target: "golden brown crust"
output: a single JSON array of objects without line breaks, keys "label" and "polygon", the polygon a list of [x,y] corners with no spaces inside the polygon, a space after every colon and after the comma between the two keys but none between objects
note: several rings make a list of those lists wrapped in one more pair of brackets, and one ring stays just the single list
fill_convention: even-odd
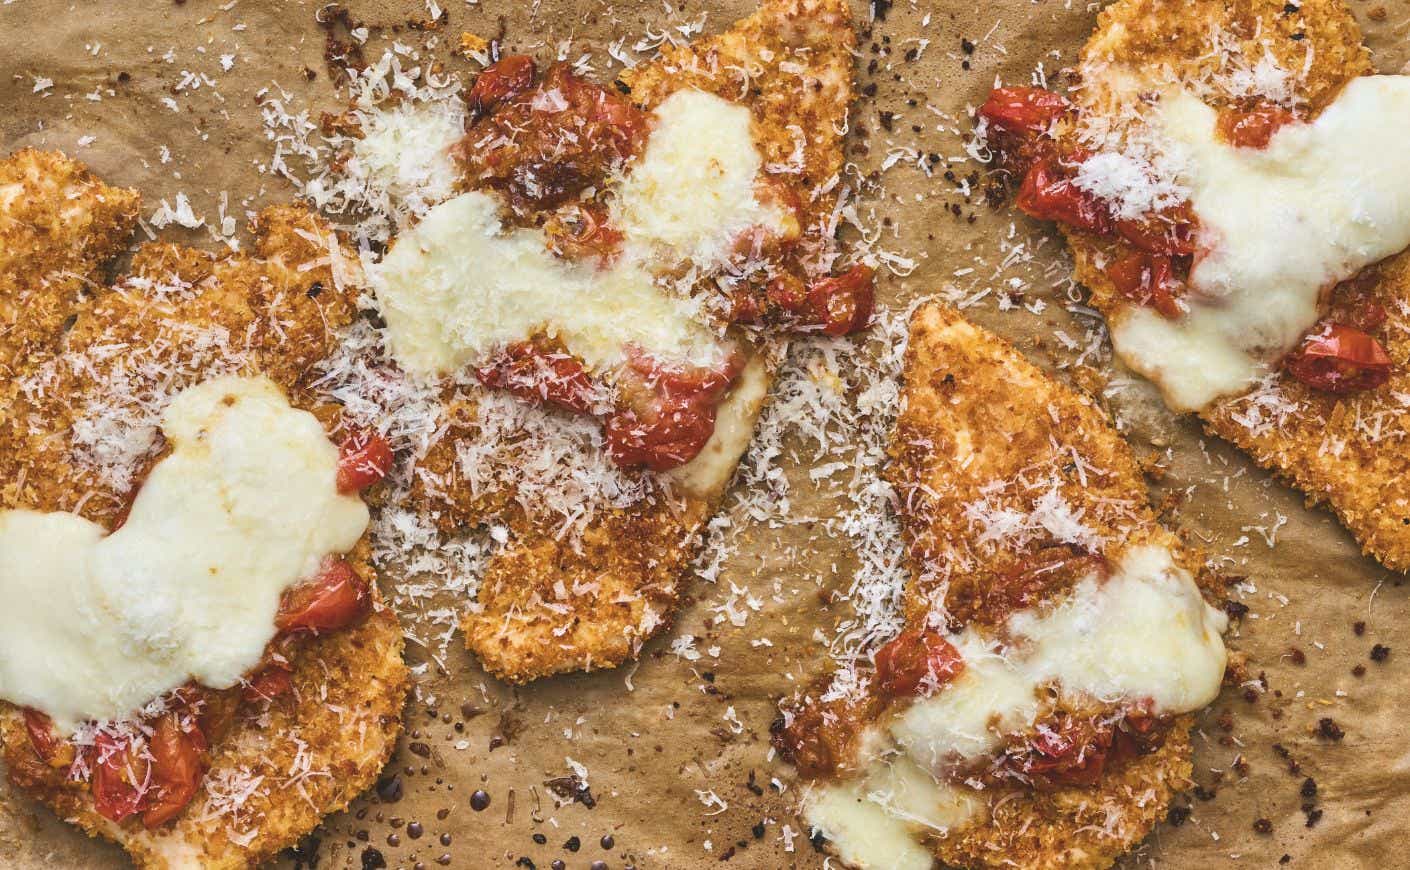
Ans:
[{"label": "golden brown crust", "polygon": [[0,375],[7,381],[27,353],[50,346],[60,335],[65,319],[90,289],[101,285],[103,267],[122,250],[136,224],[139,201],[136,191],[111,187],[98,180],[82,165],[60,153],[23,149],[0,161],[0,336]]},{"label": "golden brown crust", "polygon": [[[421,509],[437,517],[443,529],[494,518],[506,525],[511,540],[488,563],[474,610],[462,621],[468,646],[495,676],[516,683],[557,673],[615,666],[635,658],[644,642],[667,628],[678,603],[688,566],[698,548],[698,530],[718,504],[722,491],[703,496],[658,491],[628,509],[600,509],[576,541],[565,539],[557,529],[523,516],[507,491],[475,491],[455,470],[455,441],[474,432],[453,430],[428,452],[421,465],[439,481],[436,495],[419,486],[415,495]],[[696,87],[748,105],[755,115],[754,134],[766,162],[798,167],[785,176],[804,196],[804,239],[799,252],[812,269],[831,269],[832,229],[828,221],[836,197],[823,189],[842,167],[842,140],[853,89],[852,21],[843,0],[765,0],[758,11],[718,36],[663,50],[662,57],[622,73],[633,102],[650,109],[681,88]]]},{"label": "golden brown crust", "polygon": [[[51,348],[31,351],[16,374],[23,401],[0,425],[0,507],[74,511],[110,527],[137,482],[164,449],[158,438],[134,455],[103,453],[82,433],[96,411],[150,425],[164,398],[219,371],[266,374],[287,390],[294,405],[313,411],[331,428],[339,409],[315,401],[308,387],[316,364],[334,348],[334,331],[356,316],[354,274],[337,274],[333,258],[355,269],[355,258],[326,224],[299,207],[264,210],[257,222],[255,256],[210,254],[173,245],[149,244],[138,251],[129,274],[93,301],[78,301],[60,282],[44,286],[44,306],[73,325]],[[192,804],[169,827],[147,832],[136,820],[120,827],[95,813],[87,786],[64,782],[64,772],[37,766],[18,712],[6,704],[0,714],[0,738],[11,781],[90,834],[119,842],[141,867],[252,867],[275,855],[370,786],[394,748],[408,685],[400,624],[376,594],[377,607],[362,623],[295,645],[293,658],[294,701],[263,709],[245,704],[231,731],[212,749],[211,766]],[[361,577],[374,577],[365,538],[348,557]],[[5,335],[0,350],[19,348],[21,341]],[[233,798],[254,785],[242,803]]]},{"label": "golden brown crust", "polygon": [[[1368,271],[1367,279],[1354,283],[1382,304],[1389,316],[1386,327],[1376,334],[1397,366],[1388,384],[1374,390],[1342,399],[1313,390],[1280,371],[1270,384],[1215,405],[1200,414],[1208,430],[1247,451],[1258,464],[1273,471],[1305,493],[1309,505],[1327,505],[1353,534],[1365,552],[1395,570],[1410,570],[1410,500],[1400,495],[1400,483],[1410,472],[1410,451],[1406,448],[1410,419],[1401,397],[1410,393],[1410,321],[1404,301],[1410,291],[1410,261],[1403,253]],[[1083,55],[1084,87],[1075,94],[1083,108],[1101,111],[1105,95],[1094,85],[1112,68],[1139,69],[1164,81],[1213,82],[1202,96],[1216,108],[1236,101],[1211,73],[1217,53],[1211,50],[1210,33],[1226,33],[1225,50],[1250,58],[1269,56],[1283,69],[1307,72],[1290,78],[1294,102],[1314,114],[1332,100],[1349,79],[1372,72],[1356,21],[1341,0],[1308,0],[1289,13],[1287,4],[1273,0],[1175,2],[1171,0],[1124,0],[1105,9]],[[1112,317],[1124,304],[1100,267],[1117,244],[1078,232],[1065,231],[1074,255],[1076,278],[1091,290],[1093,306]],[[1333,311],[1347,294],[1333,294]]]}]

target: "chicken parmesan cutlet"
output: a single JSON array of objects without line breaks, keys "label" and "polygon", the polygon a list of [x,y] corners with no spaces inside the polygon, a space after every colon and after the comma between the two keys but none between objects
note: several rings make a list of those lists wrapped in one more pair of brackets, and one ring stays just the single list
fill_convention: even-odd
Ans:
[{"label": "chicken parmesan cutlet", "polygon": [[[443,385],[446,427],[418,459],[406,502],[446,531],[493,526],[496,545],[463,625],[467,644],[491,673],[510,682],[619,665],[670,624],[704,524],[713,513],[749,441],[771,378],[762,343],[780,332],[850,333],[868,325],[874,303],[870,268],[841,263],[835,238],[843,139],[853,88],[853,23],[843,0],[767,0],[757,12],[716,37],[669,49],[608,85],[595,84],[560,63],[543,69],[525,54],[500,57],[480,74],[467,94],[467,133],[450,148],[459,188],[400,233],[369,272],[391,357],[411,377]],[[547,428],[576,433],[568,447],[546,448],[538,435]],[[514,457],[508,474],[487,472],[489,454]],[[551,416],[523,425],[526,407]]]},{"label": "chicken parmesan cutlet", "polygon": [[962,868],[1103,868],[1138,842],[1166,815],[1172,795],[1192,784],[1190,732],[1195,712],[1214,700],[1226,674],[1225,615],[1208,604],[1211,584],[1193,554],[1155,520],[1134,456],[1093,402],[1049,378],[1005,342],[933,303],[914,313],[905,361],[903,405],[888,449],[909,562],[902,631],[863,660],[786,705],[775,727],[775,745],[811,784],[803,800],[803,818],[844,862],[854,867],[929,870],[935,863]]},{"label": "chicken parmesan cutlet", "polygon": [[[15,264],[22,285],[66,325],[46,352],[30,351],[16,374],[18,401],[0,427],[6,487],[0,495],[0,587],[7,605],[0,621],[0,738],[9,782],[88,833],[115,841],[143,868],[256,866],[292,844],[371,785],[395,746],[408,682],[398,619],[380,602],[365,535],[369,515],[360,492],[376,485],[392,461],[384,443],[353,432],[331,441],[339,409],[316,400],[307,385],[313,365],[330,350],[331,330],[353,318],[355,289],[334,231],[300,208],[261,213],[254,254],[215,255],[165,244],[145,244],[117,284],[78,301],[63,283],[39,285],[22,276],[44,274],[48,261],[81,256],[52,250],[31,264]],[[100,245],[52,204],[61,221],[46,232],[82,252]],[[6,333],[0,343],[7,354],[18,344]]]},{"label": "chicken parmesan cutlet", "polygon": [[1109,323],[1113,348],[1125,364],[1156,383],[1173,411],[1196,413],[1209,431],[1233,443],[1337,515],[1367,553],[1394,570],[1410,570],[1410,499],[1398,484],[1410,469],[1410,370],[1410,258],[1410,154],[1402,144],[1410,133],[1410,76],[1374,75],[1355,20],[1341,0],[1309,0],[1305,3],[1124,0],[1104,9],[1078,66],[1079,82],[1067,97],[1030,88],[996,89],[979,112],[983,133],[1019,186],[1014,203],[1029,216],[1057,221],[1074,254],[1076,275]]}]

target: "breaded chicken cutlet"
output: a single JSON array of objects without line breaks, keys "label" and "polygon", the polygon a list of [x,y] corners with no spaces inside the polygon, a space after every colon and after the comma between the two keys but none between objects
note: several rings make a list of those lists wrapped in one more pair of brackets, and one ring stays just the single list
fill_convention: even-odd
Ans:
[{"label": "breaded chicken cutlet", "polygon": [[1212,700],[1224,676],[1223,619],[1202,600],[1213,595],[1197,558],[1155,519],[1137,463],[1103,412],[1087,398],[1052,380],[1002,340],[933,303],[914,313],[905,363],[903,406],[892,437],[890,479],[897,491],[910,568],[901,634],[872,653],[871,666],[837,676],[790,704],[775,729],[775,743],[813,784],[804,800],[806,821],[828,838],[841,859],[859,868],[929,868],[934,860],[951,867],[1096,868],[1109,866],[1165,817],[1172,796],[1191,785],[1190,713]]},{"label": "breaded chicken cutlet", "polygon": [[[316,401],[308,389],[312,366],[330,350],[331,330],[355,316],[355,285],[340,258],[350,255],[327,225],[300,208],[274,208],[260,214],[254,253],[219,256],[165,244],[144,245],[117,284],[81,301],[60,281],[27,290],[34,303],[69,326],[47,349],[30,351],[16,375],[19,402],[0,428],[5,486],[0,493],[0,509],[73,512],[111,531],[120,526],[145,475],[170,451],[157,426],[163,406],[175,393],[220,374],[264,375],[279,385],[295,406],[312,411],[332,432],[339,409]],[[201,720],[211,719],[207,766],[191,799],[170,822],[141,816],[118,822],[101,812],[85,777],[78,777],[34,730],[31,714],[1,703],[0,732],[10,782],[89,834],[118,842],[142,868],[251,868],[275,856],[372,785],[395,746],[408,683],[400,626],[394,614],[382,605],[374,582],[368,613],[345,628],[300,635],[281,645],[274,671],[284,686],[205,691]],[[73,252],[49,250],[46,261],[77,262],[110,244],[104,232],[90,240],[84,225],[46,230],[51,239],[67,238]],[[375,578],[364,538],[344,558],[359,578]],[[87,176],[63,159],[30,153],[26,159],[66,166],[79,177]],[[8,334],[0,342],[8,354],[20,341]],[[51,202],[48,213],[65,213]]]},{"label": "breaded chicken cutlet", "polygon": [[[767,365],[738,334],[741,350],[729,389],[720,399],[713,434],[697,457],[674,469],[656,472],[622,468],[619,483],[596,484],[600,471],[582,472],[595,498],[608,503],[577,504],[546,512],[531,506],[537,477],[561,468],[557,459],[524,449],[520,480],[502,479],[487,486],[466,445],[485,437],[487,405],[462,391],[447,395],[449,428],[418,462],[409,503],[447,532],[473,525],[494,524],[505,541],[486,566],[477,597],[463,623],[467,644],[492,674],[515,683],[564,672],[616,666],[637,656],[644,642],[669,627],[705,523],[716,508],[749,440],[769,383]],[[598,96],[597,87],[554,68],[539,86],[548,94],[569,94],[616,119],[616,129],[591,128],[599,141],[614,142],[677,93],[712,94],[749,110],[749,131],[769,178],[779,184],[799,224],[792,249],[760,260],[787,259],[795,283],[830,273],[836,261],[833,218],[847,110],[853,95],[853,30],[847,4],[838,0],[765,0],[758,12],[718,36],[664,49],[661,57],[623,72],[618,87]],[[527,98],[487,113],[460,147],[464,187],[494,194],[512,225],[557,232],[573,199],[602,170],[577,146],[589,136],[573,136],[551,165],[537,165],[525,155],[540,144],[514,112],[533,111]],[[534,65],[523,57],[485,73],[471,93],[472,110],[508,77]],[[742,293],[762,318],[776,315],[763,291],[774,267],[753,266],[761,272]],[[523,432],[497,435],[514,452]],[[602,435],[584,436],[596,452],[604,452]]]},{"label": "breaded chicken cutlet", "polygon": [[[1261,378],[1226,390],[1208,402],[1171,403],[1176,410],[1195,410],[1210,433],[1232,442],[1304,494],[1309,505],[1326,505],[1342,522],[1368,554],[1394,570],[1410,570],[1410,502],[1397,485],[1410,468],[1405,436],[1410,429],[1410,412],[1403,399],[1409,389],[1410,260],[1395,247],[1387,258],[1316,292],[1317,319],[1281,361],[1272,353]],[[1347,90],[1347,84],[1373,72],[1357,23],[1342,0],[1309,0],[1303,3],[1123,0],[1104,9],[1080,59],[1080,84],[1072,92],[1076,120],[1059,120],[1052,134],[1060,148],[1090,149],[1093,137],[1117,155],[1146,133],[1149,116],[1181,88],[1217,112],[1222,137],[1242,136],[1241,149],[1266,149],[1278,129],[1311,128]],[[1076,278],[1092,292],[1092,303],[1113,326],[1117,354],[1144,375],[1162,366],[1120,339],[1136,297],[1149,290],[1151,275],[1174,263],[1172,287],[1186,281],[1181,270],[1200,270],[1210,242],[1203,234],[1174,245],[1170,257],[1136,279],[1126,267],[1151,244],[1149,236],[1067,223],[1057,217],[1074,255]],[[1324,237],[1363,225],[1362,216],[1337,201],[1335,192],[1312,211],[1340,215]],[[1345,158],[1310,154],[1305,176],[1289,145],[1272,157],[1293,168],[1280,170],[1310,189],[1317,162]],[[1271,245],[1296,233],[1302,218],[1290,216],[1267,224]],[[1391,191],[1404,186],[1393,170],[1369,186]],[[1322,145],[1379,147],[1347,133]],[[1268,254],[1292,262],[1309,246],[1294,240],[1292,249]],[[1360,265],[1359,242],[1336,255]],[[1122,198],[1130,188],[1112,181],[1103,193]],[[1165,315],[1180,323],[1180,302],[1150,302],[1144,305],[1176,304]],[[1230,215],[1215,222],[1257,223]],[[1243,262],[1256,263],[1258,255],[1244,249]],[[1283,208],[1280,200],[1247,207]],[[1338,185],[1354,189],[1353,178]]]}]

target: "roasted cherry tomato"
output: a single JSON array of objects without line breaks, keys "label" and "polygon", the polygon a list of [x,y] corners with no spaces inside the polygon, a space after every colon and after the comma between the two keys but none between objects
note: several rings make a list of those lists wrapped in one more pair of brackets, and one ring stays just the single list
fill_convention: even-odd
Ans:
[{"label": "roasted cherry tomato", "polygon": [[468,97],[468,102],[473,112],[478,116],[492,111],[494,107],[532,87],[536,76],[536,64],[529,55],[508,55],[483,70],[474,82]]},{"label": "roasted cherry tomato", "polygon": [[931,679],[937,685],[942,685],[956,678],[964,669],[964,662],[958,650],[936,631],[908,629],[877,650],[874,656],[877,672],[877,688],[886,695],[893,697],[907,697],[914,696],[926,690]]},{"label": "roasted cherry tomato", "polygon": [[628,348],[629,363],[619,379],[628,403],[605,421],[605,435],[613,462],[622,467],[644,466],[661,472],[682,465],[697,456],[713,433],[718,402],[740,371],[739,360],[731,358],[722,369],[684,368],[664,364],[636,348]]},{"label": "roasted cherry tomato", "polygon": [[593,414],[598,404],[600,391],[596,388],[583,364],[575,357],[564,351],[547,348],[531,341],[510,344],[494,363],[476,369],[476,378],[487,387],[504,390],[520,398],[585,414]]},{"label": "roasted cherry tomato", "polygon": [[52,719],[47,715],[33,708],[25,707],[23,711],[23,719],[30,742],[36,753],[46,763],[54,759],[57,755],[62,741],[54,730]]},{"label": "roasted cherry tomato", "polygon": [[114,737],[100,732],[95,739],[95,744],[88,750],[91,754],[91,790],[96,811],[104,817],[116,822],[121,822],[139,812],[143,802],[143,792],[149,775],[148,763],[128,740]]},{"label": "roasted cherry tomato", "polygon": [[1217,131],[1221,138],[1233,146],[1260,149],[1267,147],[1273,136],[1283,127],[1298,120],[1297,116],[1289,110],[1271,103],[1263,102],[1249,109],[1226,108],[1218,114]]},{"label": "roasted cherry tomato", "polygon": [[205,765],[202,753],[204,738],[197,739],[180,720],[177,713],[167,713],[157,720],[147,746],[150,756],[150,782],[143,799],[142,822],[148,828],[155,828],[172,819],[191,802],[204,774]]},{"label": "roasted cherry tomato", "polygon": [[1058,94],[1036,87],[1004,87],[994,89],[979,110],[979,116],[987,120],[992,125],[1013,133],[1036,134],[1045,132],[1053,122],[1070,108],[1069,100]]},{"label": "roasted cherry tomato", "polygon": [[1141,305],[1149,306],[1168,319],[1178,319],[1183,312],[1176,299],[1182,284],[1174,276],[1172,259],[1168,256],[1140,252],[1136,252],[1118,259],[1106,267],[1106,273],[1122,296]]},{"label": "roasted cherry tomato", "polygon": [[1139,250],[1149,253],[1170,256],[1187,256],[1196,253],[1195,231],[1196,223],[1192,208],[1187,203],[1176,208],[1146,216],[1138,220],[1120,219],[1115,221],[1115,229],[1118,235]]},{"label": "roasted cherry tomato", "polygon": [[1286,370],[1299,381],[1314,389],[1338,395],[1345,395],[1376,388],[1387,383],[1394,364],[1377,340],[1365,332],[1347,325],[1332,323],[1306,338],[1301,346],[1288,355],[1284,362]]},{"label": "roasted cherry tomato", "polygon": [[392,450],[387,440],[375,432],[354,431],[340,445],[337,472],[337,490],[344,495],[356,493],[382,480],[390,470],[393,460]]},{"label": "roasted cherry tomato", "polygon": [[292,692],[292,677],[288,668],[279,663],[271,663],[252,675],[243,689],[242,698],[249,702],[270,701],[287,695]]},{"label": "roasted cherry tomato", "polygon": [[1111,750],[1114,736],[1112,726],[1089,724],[1085,727],[1069,724],[1072,720],[1065,720],[1057,725],[1041,729],[1030,741],[1030,750],[1018,767],[1025,775],[1039,778],[1039,784],[1051,787],[1095,785],[1100,781]]},{"label": "roasted cherry tomato", "polygon": [[327,559],[317,577],[285,591],[282,597],[275,621],[276,627],[282,631],[306,631],[317,632],[338,629],[350,624],[369,611],[371,599],[367,582],[356,574],[346,561],[336,557]]},{"label": "roasted cherry tomato", "polygon": [[1108,206],[1098,197],[1076,186],[1056,157],[1047,157],[1035,163],[1026,174],[1015,200],[1017,207],[1031,217],[1042,220],[1051,220],[1066,224],[1072,227],[1102,235],[1109,235],[1113,230]]},{"label": "roasted cherry tomato", "polygon": [[860,263],[841,275],[822,279],[814,283],[808,290],[808,300],[825,334],[837,336],[845,335],[864,329],[869,323],[874,307],[874,294],[873,269]]},{"label": "roasted cherry tomato", "polygon": [[801,279],[790,273],[782,273],[770,280],[766,287],[765,293],[769,302],[776,307],[791,314],[804,314],[810,312],[809,292]]}]

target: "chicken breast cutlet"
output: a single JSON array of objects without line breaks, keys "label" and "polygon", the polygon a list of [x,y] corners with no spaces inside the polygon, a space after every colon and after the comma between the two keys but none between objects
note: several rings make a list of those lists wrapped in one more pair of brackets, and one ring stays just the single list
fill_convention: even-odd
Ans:
[{"label": "chicken breast cutlet", "polygon": [[[1197,559],[1155,520],[1135,459],[1104,414],[1092,401],[1046,376],[1007,343],[933,303],[914,313],[905,364],[903,406],[892,437],[890,480],[897,490],[910,567],[902,632],[854,671],[825,682],[788,708],[776,728],[776,743],[814,784],[804,804],[806,821],[829,838],[840,858],[858,867],[929,868],[934,859],[953,867],[1107,868],[1165,817],[1172,795],[1191,785],[1190,715],[1217,695],[1224,671],[1223,617],[1203,601],[1213,593]],[[1078,611],[1093,620],[1066,641],[1060,624]],[[1142,678],[1127,672],[1129,655],[1151,666]],[[1176,699],[1167,689],[1195,683],[1199,690]]]},{"label": "chicken breast cutlet", "polygon": [[[326,224],[299,208],[273,208],[259,215],[254,255],[215,255],[170,245],[149,244],[138,251],[129,274],[94,299],[77,304],[63,283],[44,285],[44,302],[73,324],[48,352],[32,352],[16,375],[22,401],[0,428],[5,483],[0,507],[74,512],[111,530],[119,525],[147,471],[169,451],[158,427],[162,407],[179,390],[220,374],[267,375],[285,391],[294,405],[311,411],[333,432],[339,409],[315,401],[308,387],[314,365],[332,349],[332,331],[356,316],[355,259]],[[196,794],[173,821],[154,827],[112,821],[99,813],[88,787],[39,757],[20,711],[6,703],[0,722],[9,781],[90,834],[119,842],[143,868],[254,867],[293,843],[372,784],[396,745],[408,683],[400,625],[372,585],[372,611],[346,628],[301,637],[287,646],[290,690],[271,701],[242,697],[242,687],[211,693],[207,703],[223,719]],[[374,578],[365,536],[345,558],[358,577]],[[9,352],[19,344],[11,333],[0,344]]]},{"label": "chicken breast cutlet", "polygon": [[[485,437],[486,427],[473,422],[494,407],[465,396],[449,402],[450,428],[419,462],[411,501],[447,530],[493,522],[506,540],[486,566],[477,597],[463,623],[467,644],[492,674],[511,682],[523,682],[558,673],[615,666],[636,657],[645,641],[669,627],[705,522],[716,509],[750,438],[770,380],[764,360],[750,351],[741,372],[720,405],[714,433],[699,456],[683,466],[663,473],[622,470],[622,484],[597,488],[614,493],[607,504],[592,504],[580,533],[564,534],[580,504],[564,512],[535,510],[533,476],[558,463],[526,447],[523,433],[504,433],[500,439],[521,457],[523,478],[486,485],[465,445]],[[623,72],[619,89],[641,110],[652,111],[674,94],[690,88],[740,102],[750,110],[752,138],[770,172],[803,194],[797,204],[801,233],[792,256],[805,268],[827,274],[836,259],[832,213],[847,110],[853,95],[853,29],[847,5],[839,0],[766,0],[758,12],[718,36],[664,50],[660,58]],[[532,225],[546,215],[532,210],[516,219]]]},{"label": "chicken breast cutlet", "polygon": [[[1309,505],[1326,505],[1342,522],[1368,554],[1396,571],[1410,569],[1410,502],[1397,485],[1410,468],[1405,436],[1410,430],[1410,411],[1402,399],[1410,388],[1409,304],[1410,259],[1401,252],[1324,291],[1320,303],[1322,318],[1308,335],[1331,324],[1365,333],[1384,350],[1383,360],[1374,349],[1360,360],[1390,371],[1366,390],[1347,389],[1293,374],[1291,353],[1251,387],[1246,386],[1196,410],[1208,431],[1233,443],[1305,494]],[[1218,112],[1273,115],[1313,123],[1353,80],[1373,72],[1356,21],[1342,0],[1311,0],[1296,5],[1264,0],[1237,3],[1123,0],[1105,8],[1081,57],[1081,85],[1072,91],[1081,127],[1115,140],[1134,130],[1138,139],[1145,123],[1133,108],[1139,91],[1151,94],[1183,87]],[[1062,225],[1075,259],[1075,277],[1091,290],[1093,305],[1116,325],[1131,307],[1130,292],[1116,286],[1112,266],[1136,250],[1131,241]],[[1120,340],[1116,352],[1138,369]],[[1065,121],[1056,139],[1072,138]]]}]

